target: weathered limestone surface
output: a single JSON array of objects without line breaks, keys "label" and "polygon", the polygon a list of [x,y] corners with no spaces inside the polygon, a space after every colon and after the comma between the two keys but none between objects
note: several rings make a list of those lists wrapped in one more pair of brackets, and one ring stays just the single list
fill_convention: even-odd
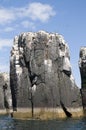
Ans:
[{"label": "weathered limestone surface", "polygon": [[[12,101],[10,87],[9,82],[10,84],[9,79],[9,74],[7,73],[0,73],[0,109],[6,109],[4,108],[9,109],[12,107]],[[7,85],[7,88],[5,89],[3,89],[3,85],[4,86]]]},{"label": "weathered limestone surface", "polygon": [[80,52],[79,66],[80,70],[81,78],[81,89],[82,95],[83,107],[86,108],[86,47],[81,47]]},{"label": "weathered limestone surface", "polygon": [[70,63],[70,59],[69,48],[67,44],[62,36],[56,33],[48,33],[44,31],[40,31],[36,33],[31,32],[23,33],[18,36],[14,37],[14,42],[11,53],[10,64],[10,82],[12,94],[13,103],[13,107],[14,111],[18,108],[26,108],[30,107],[39,108],[57,108],[62,106],[67,107],[71,107],[76,108],[82,106],[80,91],[76,85],[73,77]]}]

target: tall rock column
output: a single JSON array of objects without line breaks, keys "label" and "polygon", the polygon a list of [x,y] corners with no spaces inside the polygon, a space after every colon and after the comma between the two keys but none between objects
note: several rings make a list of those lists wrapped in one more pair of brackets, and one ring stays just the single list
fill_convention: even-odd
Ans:
[{"label": "tall rock column", "polygon": [[56,33],[48,33],[44,31],[40,31],[36,33],[30,32],[24,33],[19,35],[14,38],[14,42],[13,47],[11,52],[10,67],[10,82],[12,94],[13,104],[13,109],[17,111],[17,108],[31,108],[37,109],[38,107],[38,110],[42,108],[44,111],[44,108],[50,109],[54,111],[53,109],[61,107],[68,107],[72,108],[72,107],[76,108],[81,106],[81,100],[79,88],[76,86],[75,81],[72,74],[72,70],[70,62],[70,57],[69,48],[67,44],[62,36]]},{"label": "tall rock column", "polygon": [[82,101],[84,109],[86,108],[86,47],[81,47],[80,52],[79,66],[80,70],[81,78],[81,89],[82,97]]}]

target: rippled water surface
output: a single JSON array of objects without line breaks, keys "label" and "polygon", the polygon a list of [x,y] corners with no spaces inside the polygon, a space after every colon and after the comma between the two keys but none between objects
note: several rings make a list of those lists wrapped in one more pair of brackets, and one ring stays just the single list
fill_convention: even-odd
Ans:
[{"label": "rippled water surface", "polygon": [[57,120],[44,121],[36,120],[22,120],[12,119],[11,117],[7,116],[0,116],[0,130],[86,130],[86,118],[75,119],[71,119]]}]

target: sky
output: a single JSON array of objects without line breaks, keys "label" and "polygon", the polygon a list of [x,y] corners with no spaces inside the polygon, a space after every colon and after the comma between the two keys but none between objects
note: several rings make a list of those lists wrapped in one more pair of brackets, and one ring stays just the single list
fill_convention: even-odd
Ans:
[{"label": "sky", "polygon": [[9,72],[9,67],[10,53],[11,47],[12,49],[13,40],[15,36],[20,34],[23,32],[27,32],[31,31],[36,32],[40,30],[43,30],[49,32],[57,33],[62,34],[70,49],[70,60],[72,67],[72,72],[76,83],[80,88],[81,86],[80,74],[78,64],[80,48],[83,46],[86,46],[86,0],[0,0],[0,72]]}]

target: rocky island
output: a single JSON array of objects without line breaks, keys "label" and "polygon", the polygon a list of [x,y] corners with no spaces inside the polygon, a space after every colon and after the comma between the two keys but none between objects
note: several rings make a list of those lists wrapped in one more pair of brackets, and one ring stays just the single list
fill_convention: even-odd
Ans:
[{"label": "rocky island", "polygon": [[47,119],[52,119],[68,117],[76,117],[85,116],[86,114],[86,47],[81,47],[80,52],[79,65],[81,77],[81,89],[78,88],[75,82],[72,72],[72,68],[70,62],[70,54],[68,45],[64,39],[62,35],[55,33],[49,33],[44,31],[40,31],[35,33],[31,32],[23,33],[18,36],[15,37],[11,52],[10,61],[10,75],[7,73],[0,73],[0,112],[1,114],[10,113],[13,111],[12,116],[16,117],[17,118],[26,118]]},{"label": "rocky island", "polygon": [[31,117],[43,119],[47,119],[52,118],[52,119],[61,117],[79,117],[83,115],[82,99],[81,96],[80,90],[77,86],[75,82],[74,78],[72,74],[72,68],[70,62],[70,57],[69,48],[62,35],[55,33],[48,33],[44,31],[40,31],[36,33],[30,32],[23,33],[18,36],[15,37],[14,40],[13,46],[11,51],[10,66],[10,84],[12,96],[12,102],[14,114],[14,117],[20,117],[18,116],[25,117]]}]

